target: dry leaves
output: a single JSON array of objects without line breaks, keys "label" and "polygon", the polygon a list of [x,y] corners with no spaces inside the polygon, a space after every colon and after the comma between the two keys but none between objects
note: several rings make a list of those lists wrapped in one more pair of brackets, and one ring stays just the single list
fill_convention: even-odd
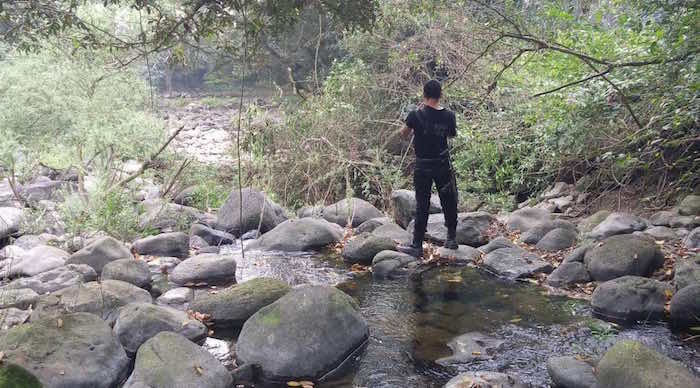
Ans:
[{"label": "dry leaves", "polygon": [[197,366],[194,366],[195,373],[199,376],[202,376],[204,374],[204,370],[201,366],[195,365]]},{"label": "dry leaves", "polygon": [[211,315],[198,312],[191,310],[187,310],[187,314],[190,319],[193,319],[201,322],[205,324],[208,324],[211,320]]}]

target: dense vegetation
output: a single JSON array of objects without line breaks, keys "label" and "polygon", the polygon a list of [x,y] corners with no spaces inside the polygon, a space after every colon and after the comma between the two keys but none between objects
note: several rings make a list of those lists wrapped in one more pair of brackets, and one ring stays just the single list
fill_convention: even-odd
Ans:
[{"label": "dense vegetation", "polygon": [[[111,1],[103,2],[18,2],[0,6],[0,32],[4,44],[0,56],[0,153],[4,176],[22,183],[41,164],[101,177],[99,189],[79,207],[99,209],[107,202],[112,210],[77,213],[118,215],[139,213],[114,195],[114,167],[128,159],[147,160],[168,137],[155,113],[154,88],[167,93],[182,85],[232,93],[240,87],[271,87],[284,118],[281,123],[265,120],[241,133],[242,185],[256,184],[290,207],[333,200],[353,193],[385,205],[392,190],[409,185],[412,157],[407,142],[396,137],[402,115],[420,100],[420,84],[433,77],[445,82],[445,104],[458,113],[459,136],[452,145],[460,192],[495,205],[510,207],[559,179],[598,193],[625,189],[661,205],[698,186],[700,165],[698,119],[698,10],[695,2],[626,0],[518,2],[362,0],[349,6],[337,1]],[[146,175],[162,183],[176,179],[178,188],[199,183],[196,193],[200,207],[218,207],[239,166],[207,167],[182,162],[182,156],[165,153]],[[266,111],[245,101],[243,126]],[[190,171],[177,173],[182,165]]]}]

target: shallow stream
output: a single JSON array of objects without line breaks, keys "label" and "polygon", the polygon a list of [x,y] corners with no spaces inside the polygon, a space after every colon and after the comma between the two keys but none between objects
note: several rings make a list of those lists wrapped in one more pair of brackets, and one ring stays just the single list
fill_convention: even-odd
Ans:
[{"label": "shallow stream", "polygon": [[[232,246],[221,250],[236,255],[238,264],[237,277],[239,282],[262,276],[278,278],[294,285],[306,283],[336,285],[356,299],[370,327],[370,338],[367,348],[343,378],[317,386],[326,387],[440,387],[453,376],[465,371],[498,371],[512,374],[536,387],[546,387],[551,383],[546,368],[546,359],[551,356],[574,355],[594,360],[620,338],[636,339],[682,363],[700,375],[700,346],[697,341],[685,342],[673,334],[662,324],[644,324],[617,330],[602,322],[591,318],[588,302],[557,296],[548,296],[543,288],[530,284],[497,279],[476,268],[442,267],[424,273],[421,280],[400,279],[394,280],[376,280],[368,273],[354,274],[336,254],[284,254],[247,252],[245,259],[241,258],[239,247]],[[444,366],[435,361],[453,354],[446,344],[454,337],[474,330],[504,341],[489,360]]]}]

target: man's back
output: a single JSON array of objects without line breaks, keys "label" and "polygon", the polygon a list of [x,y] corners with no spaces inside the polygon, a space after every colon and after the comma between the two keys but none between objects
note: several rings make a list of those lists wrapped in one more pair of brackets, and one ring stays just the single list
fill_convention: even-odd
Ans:
[{"label": "man's back", "polygon": [[413,130],[414,136],[414,145],[416,157],[422,159],[435,159],[443,157],[447,154],[447,137],[452,137],[456,136],[456,121],[455,114],[446,108],[436,109],[426,105],[420,109],[410,112],[406,119],[406,125]]}]

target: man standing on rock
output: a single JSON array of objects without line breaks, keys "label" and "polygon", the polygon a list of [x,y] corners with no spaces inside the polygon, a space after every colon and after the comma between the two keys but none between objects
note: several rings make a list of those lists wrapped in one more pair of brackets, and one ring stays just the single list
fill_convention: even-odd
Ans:
[{"label": "man standing on rock", "polygon": [[410,245],[399,245],[398,250],[416,257],[422,257],[422,243],[425,235],[429,213],[430,200],[433,180],[436,184],[444,215],[447,232],[447,238],[443,247],[450,249],[457,249],[456,237],[457,215],[457,194],[455,178],[450,158],[448,143],[448,137],[456,137],[456,118],[454,112],[439,105],[441,94],[441,84],[435,80],[430,80],[423,86],[423,102],[418,109],[410,112],[401,131],[402,137],[407,137],[413,132],[413,142],[416,158],[414,174],[414,182],[417,202],[413,240]]}]

